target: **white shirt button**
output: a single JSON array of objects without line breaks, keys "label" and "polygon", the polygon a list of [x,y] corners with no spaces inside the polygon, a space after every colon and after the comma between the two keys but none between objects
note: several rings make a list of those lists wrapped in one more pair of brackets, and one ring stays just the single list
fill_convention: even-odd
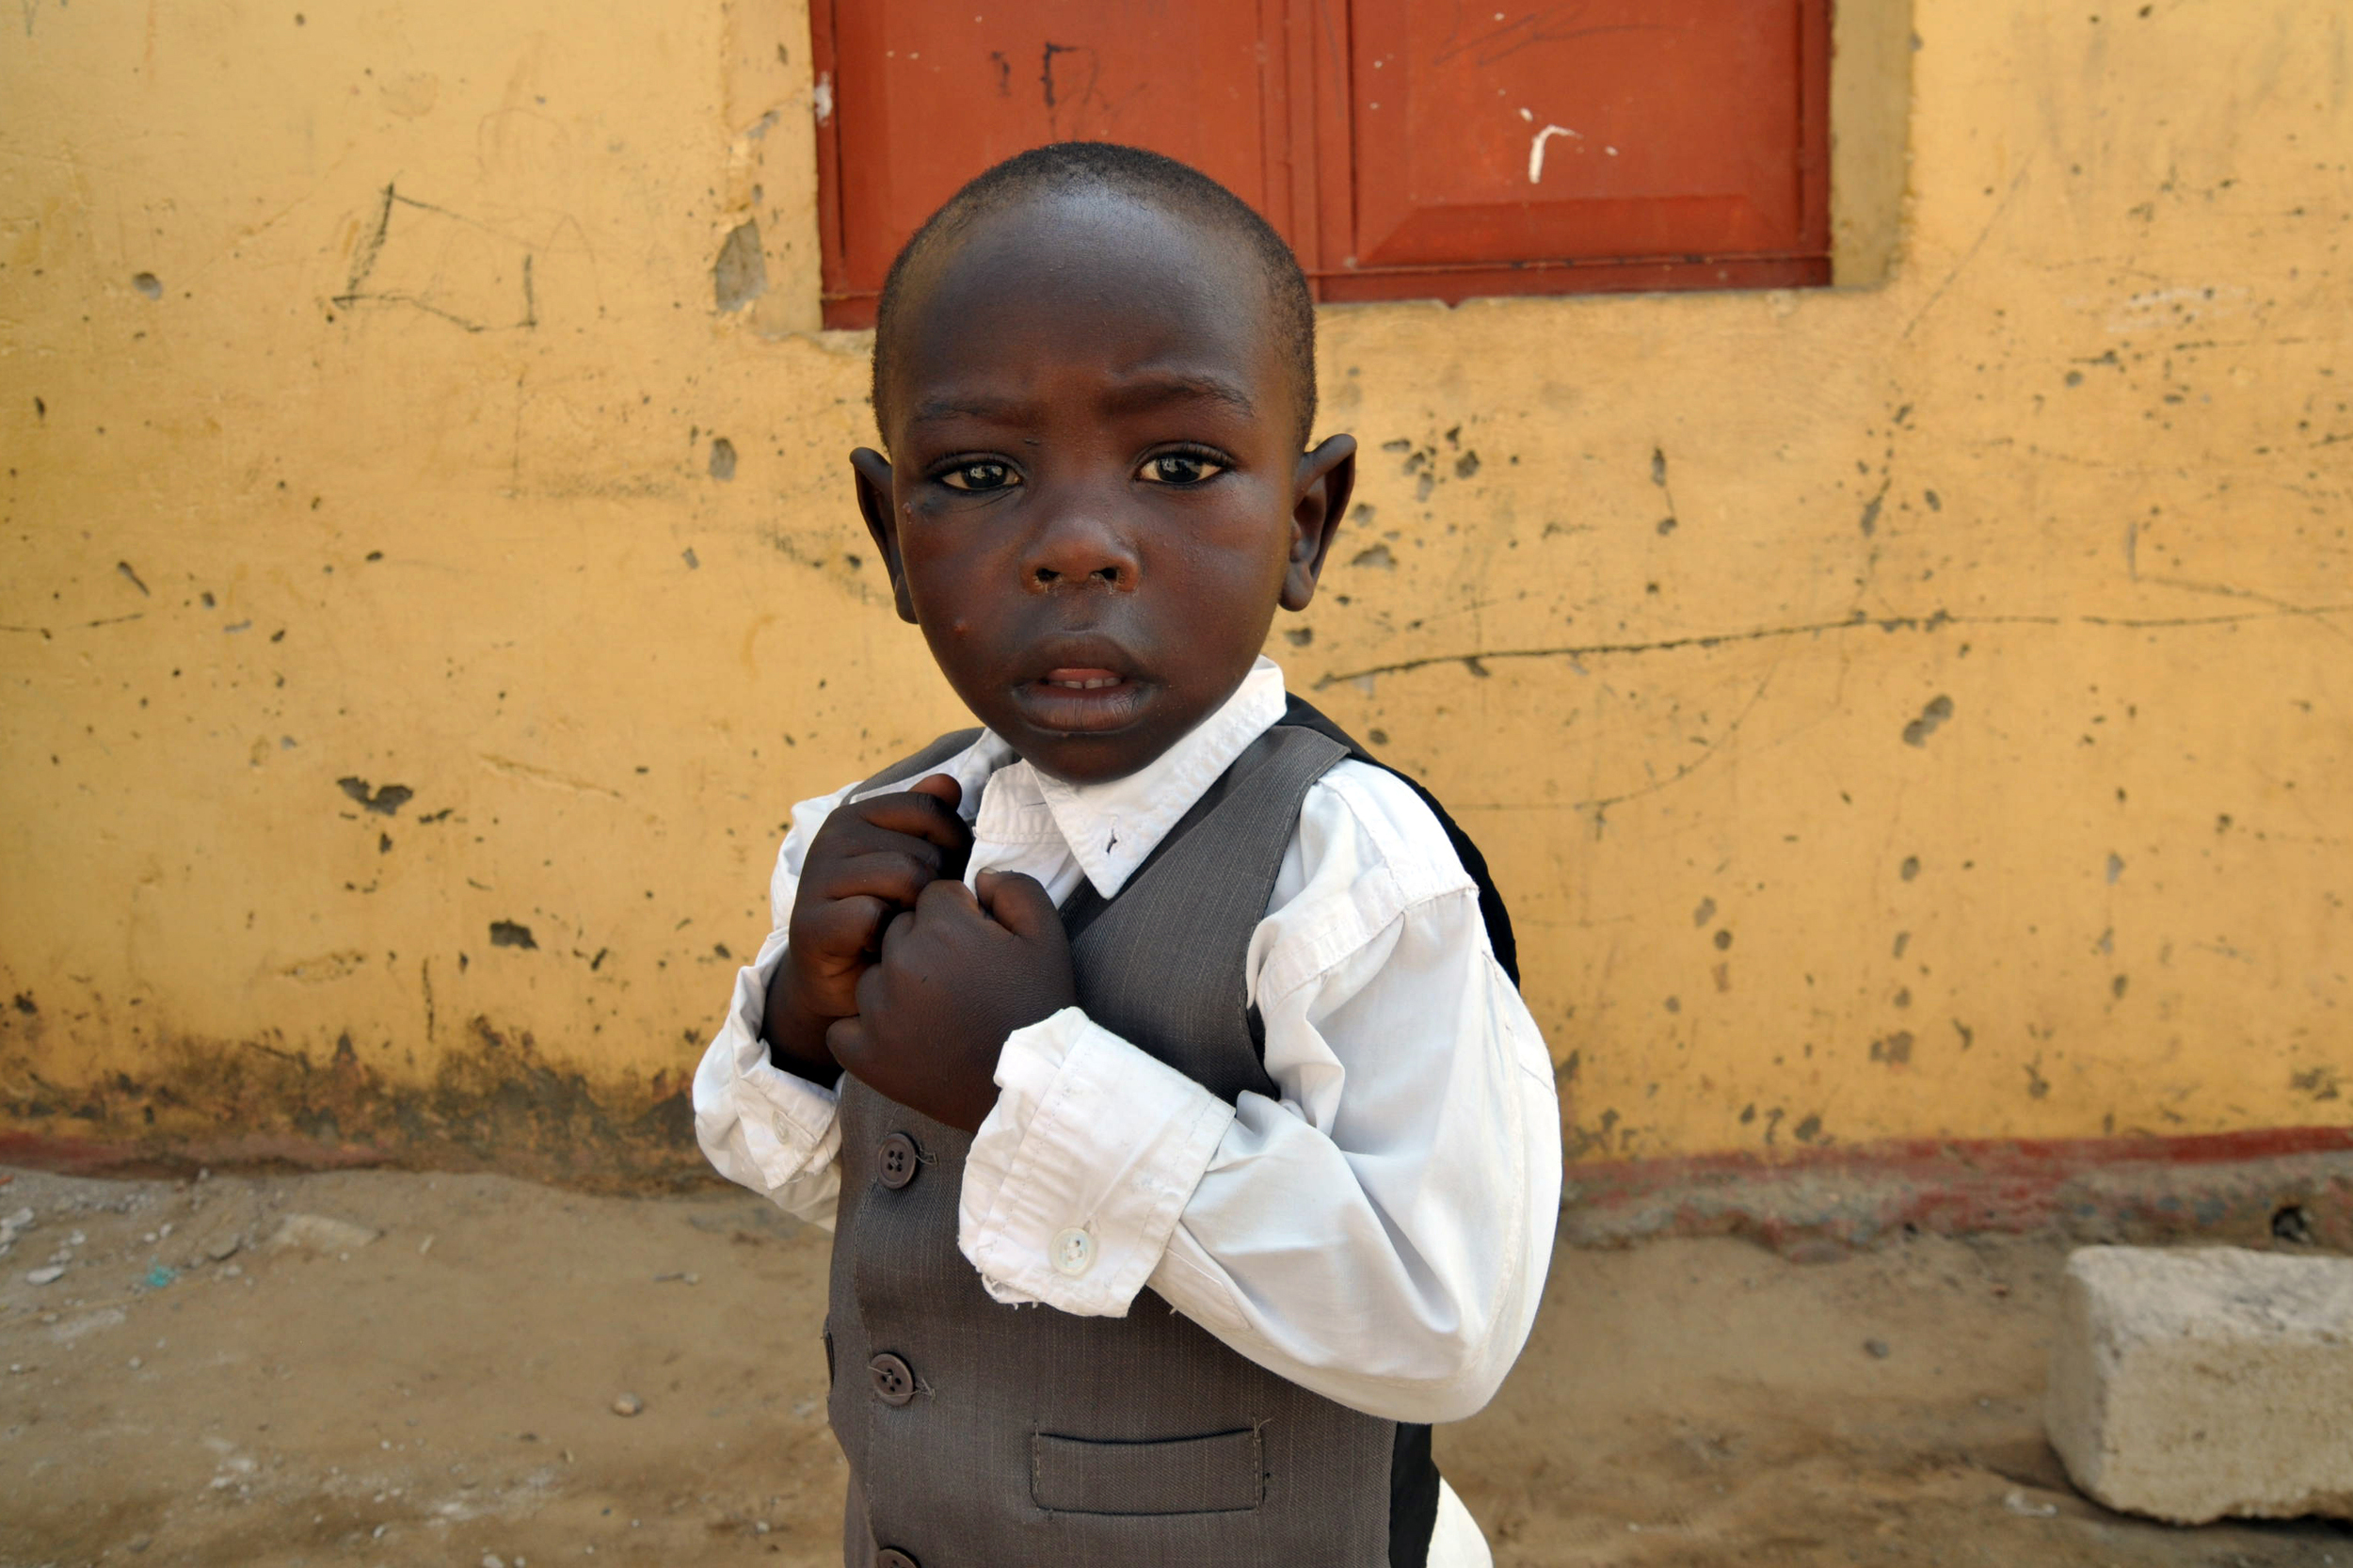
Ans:
[{"label": "white shirt button", "polygon": [[1094,1260],[1094,1245],[1092,1238],[1084,1229],[1065,1228],[1057,1234],[1052,1240],[1050,1256],[1055,1269],[1064,1275],[1074,1277],[1084,1274],[1091,1267]]}]

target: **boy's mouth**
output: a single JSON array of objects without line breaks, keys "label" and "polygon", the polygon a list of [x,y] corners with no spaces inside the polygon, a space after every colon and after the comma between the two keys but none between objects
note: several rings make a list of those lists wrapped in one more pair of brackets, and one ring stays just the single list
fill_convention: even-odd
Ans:
[{"label": "boy's mouth", "polygon": [[1042,684],[1066,690],[1096,690],[1121,685],[1125,678],[1110,670],[1096,668],[1057,668],[1039,678]]},{"label": "boy's mouth", "polygon": [[1057,666],[1020,686],[1016,697],[1027,717],[1041,729],[1060,733],[1101,732],[1124,728],[1140,714],[1145,695],[1145,684],[1114,669],[1098,666]]}]

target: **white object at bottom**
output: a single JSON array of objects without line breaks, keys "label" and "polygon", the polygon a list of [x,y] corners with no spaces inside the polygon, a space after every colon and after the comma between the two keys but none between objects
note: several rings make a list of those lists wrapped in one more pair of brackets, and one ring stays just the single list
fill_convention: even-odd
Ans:
[{"label": "white object at bottom", "polygon": [[1441,1478],[1441,1489],[1427,1562],[1429,1568],[1491,1568],[1493,1559],[1481,1528],[1450,1486]]}]

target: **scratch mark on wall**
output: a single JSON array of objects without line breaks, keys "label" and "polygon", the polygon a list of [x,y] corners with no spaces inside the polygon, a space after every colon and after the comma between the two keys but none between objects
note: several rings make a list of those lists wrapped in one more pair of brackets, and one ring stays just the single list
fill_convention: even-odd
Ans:
[{"label": "scratch mark on wall", "polygon": [[2173,577],[2142,575],[2134,570],[2131,578],[2135,582],[2201,595],[2248,600],[2270,606],[2284,615],[2312,618],[2333,634],[2353,640],[2353,634],[2326,618],[2342,611],[2342,606],[2303,606],[2258,591],[2222,584],[2206,583]]},{"label": "scratch mark on wall", "polygon": [[[74,624],[59,629],[69,631],[97,629],[143,619],[145,612],[136,612],[116,616],[103,617]],[[0,632],[7,632],[37,634],[46,640],[56,635],[52,628],[27,624],[0,623]]]},{"label": "scratch mark on wall", "polygon": [[1762,700],[1772,682],[1778,665],[1769,668],[1738,712],[1729,720],[1721,733],[1703,742],[1699,755],[1689,761],[1678,764],[1666,776],[1655,778],[1641,787],[1613,795],[1572,801],[1571,809],[1591,811],[1597,834],[1606,824],[1607,812],[1613,807],[1657,793],[1691,776],[1719,756],[1738,738],[1744,725]]},{"label": "scratch mark on wall", "polygon": [[1655,443],[1651,458],[1651,481],[1661,491],[1667,506],[1667,515],[1656,525],[1656,531],[1661,537],[1673,534],[1678,526],[1680,511],[1673,492],[1669,472],[1669,463],[1661,443]]},{"label": "scratch mark on wall", "polygon": [[116,568],[117,571],[145,597],[152,597],[151,591],[128,561],[118,561]]},{"label": "scratch mark on wall", "polygon": [[1548,123],[1536,132],[1532,137],[1529,156],[1528,178],[1531,184],[1539,184],[1542,178],[1547,142],[1551,137],[1563,136],[1579,140],[1583,139],[1581,134],[1571,128],[1554,123]]},{"label": "scratch mark on wall", "polygon": [[340,980],[347,977],[365,962],[365,954],[358,950],[344,950],[296,961],[280,968],[277,973],[282,978],[305,984],[322,984]]},{"label": "scratch mark on wall", "polygon": [[[1060,106],[1065,103],[1082,105],[1095,96],[1100,74],[1100,60],[1095,50],[1088,46],[1057,44],[1048,40],[1043,47],[1041,78],[1045,106],[1048,115],[1049,129],[1058,139],[1064,134],[1060,124]],[[1088,71],[1084,83],[1075,94],[1057,82],[1055,59],[1058,55],[1084,55],[1087,58]]]},{"label": "scratch mark on wall", "polygon": [[2033,157],[2030,153],[2025,160],[2008,188],[1970,245],[1945,278],[1906,325],[1899,338],[1908,339],[1920,323],[1936,306],[1953,284],[1974,261],[1997,225],[2009,210],[2033,168]]},{"label": "scratch mark on wall", "polygon": [[541,767],[486,753],[478,755],[478,760],[496,774],[543,786],[601,796],[617,801],[623,798],[619,792],[593,782],[576,778]]},{"label": "scratch mark on wall", "polygon": [[[537,326],[533,248],[524,241],[446,208],[400,194],[392,182],[380,192],[374,227],[357,247],[345,288],[330,303],[346,310],[363,303],[408,306],[474,333],[499,328],[532,329]],[[515,319],[501,322],[508,299],[514,300]],[[509,264],[517,268],[511,285],[502,273]]]},{"label": "scratch mark on wall", "polygon": [[1497,12],[1501,25],[1487,25],[1468,37],[1463,37],[1459,21],[1449,32],[1447,42],[1434,56],[1433,64],[1443,65],[1468,53],[1478,67],[1488,67],[1529,47],[1546,43],[1566,42],[1610,34],[1673,31],[1673,27],[1657,24],[1610,24],[1561,27],[1554,21],[1565,10],[1571,19],[1581,18],[1585,8],[1573,6],[1524,11],[1506,20]]}]

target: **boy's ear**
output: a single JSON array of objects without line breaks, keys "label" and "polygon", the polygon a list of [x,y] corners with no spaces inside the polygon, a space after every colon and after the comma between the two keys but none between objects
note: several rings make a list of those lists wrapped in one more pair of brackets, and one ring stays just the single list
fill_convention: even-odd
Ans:
[{"label": "boy's ear", "polygon": [[888,459],[873,449],[859,447],[850,455],[859,509],[892,584],[897,611],[903,620],[912,624],[917,618],[903,568],[897,534],[897,517],[893,497],[892,467]]},{"label": "boy's ear", "polygon": [[1353,493],[1357,446],[1353,435],[1340,434],[1330,437],[1300,458],[1292,505],[1290,556],[1280,598],[1282,607],[1295,612],[1305,610],[1311,601],[1320,575]]}]

